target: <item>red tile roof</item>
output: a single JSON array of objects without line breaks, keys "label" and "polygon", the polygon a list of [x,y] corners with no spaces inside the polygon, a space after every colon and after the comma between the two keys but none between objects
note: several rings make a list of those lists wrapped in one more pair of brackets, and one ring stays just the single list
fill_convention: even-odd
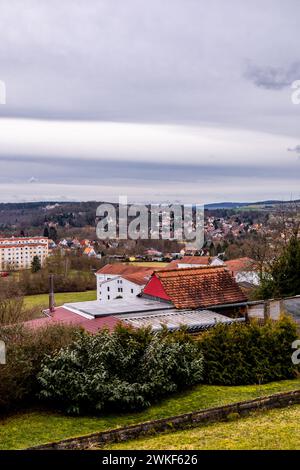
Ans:
[{"label": "red tile roof", "polygon": [[97,274],[101,274],[122,275],[131,275],[139,273],[148,274],[152,274],[154,270],[154,268],[142,266],[133,265],[121,263],[116,263],[112,264],[107,264],[103,267],[97,271]]},{"label": "red tile roof", "polygon": [[94,334],[99,330],[105,327],[113,330],[116,325],[121,321],[113,316],[106,316],[93,319],[88,319],[82,316],[72,312],[64,307],[57,307],[55,311],[52,316],[32,320],[24,322],[24,326],[34,329],[49,325],[58,323],[82,327],[87,331]]},{"label": "red tile roof", "polygon": [[188,264],[203,265],[208,266],[213,259],[212,257],[208,256],[185,256],[180,259],[177,259],[172,261],[167,265],[165,269],[174,269],[178,268],[178,264]]},{"label": "red tile roof", "polygon": [[139,272],[131,274],[123,274],[122,277],[127,280],[133,283],[137,284],[141,286],[146,285],[146,284],[150,278],[153,271],[152,269],[151,271],[147,273]]},{"label": "red tile roof", "polygon": [[235,260],[230,260],[225,262],[225,267],[230,271],[235,274],[242,271],[252,271],[257,269],[255,265],[255,261],[253,259],[246,257],[242,257],[244,258],[233,259]]},{"label": "red tile roof", "polygon": [[154,297],[158,297],[162,299],[171,301],[175,307],[179,309],[188,308],[206,308],[221,305],[245,302],[247,298],[238,285],[230,273],[222,266],[216,267],[209,267],[187,268],[171,270],[162,270],[154,273],[150,280],[144,289],[142,293]]}]

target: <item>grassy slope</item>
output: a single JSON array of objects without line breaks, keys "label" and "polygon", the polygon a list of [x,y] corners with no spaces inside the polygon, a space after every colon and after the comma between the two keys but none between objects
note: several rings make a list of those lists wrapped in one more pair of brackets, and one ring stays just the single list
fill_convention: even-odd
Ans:
[{"label": "grassy slope", "polygon": [[137,450],[144,449],[161,450],[161,449],[180,450],[295,450],[300,449],[300,436],[299,431],[300,409],[300,405],[297,405],[287,408],[254,413],[248,417],[226,422],[212,424],[182,431],[175,432],[152,437],[129,441],[124,443],[116,444],[106,447],[106,449],[132,449]]},{"label": "grassy slope", "polygon": [[[96,300],[96,291],[91,291],[78,292],[56,293],[55,296],[55,300],[57,307],[65,303],[85,301]],[[26,308],[31,308],[35,307],[48,308],[49,298],[48,294],[40,294],[38,295],[34,295],[26,296],[24,301]]]},{"label": "grassy slope", "polygon": [[0,420],[0,449],[19,449],[39,444],[91,433],[150,420],[162,418],[210,407],[251,399],[261,396],[300,388],[300,379],[278,382],[258,386],[243,386],[233,387],[200,385],[189,391],[174,396],[159,403],[140,413],[117,415],[105,415],[101,417],[67,417],[61,414],[37,410],[25,412]]}]

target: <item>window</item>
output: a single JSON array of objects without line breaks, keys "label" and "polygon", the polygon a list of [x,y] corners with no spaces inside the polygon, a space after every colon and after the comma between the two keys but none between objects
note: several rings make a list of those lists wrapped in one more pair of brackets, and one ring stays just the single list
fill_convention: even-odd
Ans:
[{"label": "window", "polygon": [[110,291],[110,287],[108,285],[107,289],[108,293]]},{"label": "window", "polygon": [[131,289],[131,294],[135,293],[134,292],[134,289]]},{"label": "window", "polygon": [[107,295],[107,299],[110,300],[110,295]]}]

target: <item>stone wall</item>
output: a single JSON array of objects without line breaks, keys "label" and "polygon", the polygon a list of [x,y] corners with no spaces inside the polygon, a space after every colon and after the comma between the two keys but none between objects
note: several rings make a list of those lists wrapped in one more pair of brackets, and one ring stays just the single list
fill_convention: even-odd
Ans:
[{"label": "stone wall", "polygon": [[238,417],[245,416],[254,411],[286,407],[295,404],[300,404],[300,390],[295,391],[280,393],[256,399],[213,408],[211,408],[171,417],[142,423],[115,429],[74,438],[67,439],[57,442],[31,447],[30,450],[44,450],[87,449],[95,446],[100,447],[110,443],[125,441],[147,435],[192,427],[207,423],[225,421],[232,415]]}]

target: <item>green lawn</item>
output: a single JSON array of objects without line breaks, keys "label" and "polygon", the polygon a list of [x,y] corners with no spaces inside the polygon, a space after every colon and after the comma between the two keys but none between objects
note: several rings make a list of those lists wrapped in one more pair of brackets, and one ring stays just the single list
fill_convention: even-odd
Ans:
[{"label": "green lawn", "polygon": [[136,266],[154,268],[161,268],[165,267],[170,263],[164,262],[153,262],[149,261],[141,262],[133,261],[125,264],[128,264]]},{"label": "green lawn", "polygon": [[276,382],[259,386],[236,386],[238,387],[200,385],[189,391],[174,396],[159,403],[140,413],[116,415],[111,414],[98,417],[69,417],[62,414],[38,410],[30,410],[0,420],[0,449],[18,449],[71,437],[82,435],[155,419],[164,418],[205,408],[212,407],[255,398],[284,391],[300,389],[300,379],[286,381]]},{"label": "green lawn", "polygon": [[236,419],[228,422],[216,423],[212,424],[166,434],[161,434],[154,437],[149,437],[117,444],[105,447],[105,449],[161,450],[165,449],[172,450],[300,450],[300,435],[299,431],[300,413],[300,404],[286,408],[273,410],[262,412],[256,412],[245,418]]},{"label": "green lawn", "polygon": [[[58,307],[65,303],[85,301],[96,300],[96,290],[91,291],[77,292],[55,293],[55,302]],[[40,294],[38,295],[30,295],[25,297],[24,303],[26,308],[40,307],[41,308],[47,308],[49,304],[49,294]]]}]

